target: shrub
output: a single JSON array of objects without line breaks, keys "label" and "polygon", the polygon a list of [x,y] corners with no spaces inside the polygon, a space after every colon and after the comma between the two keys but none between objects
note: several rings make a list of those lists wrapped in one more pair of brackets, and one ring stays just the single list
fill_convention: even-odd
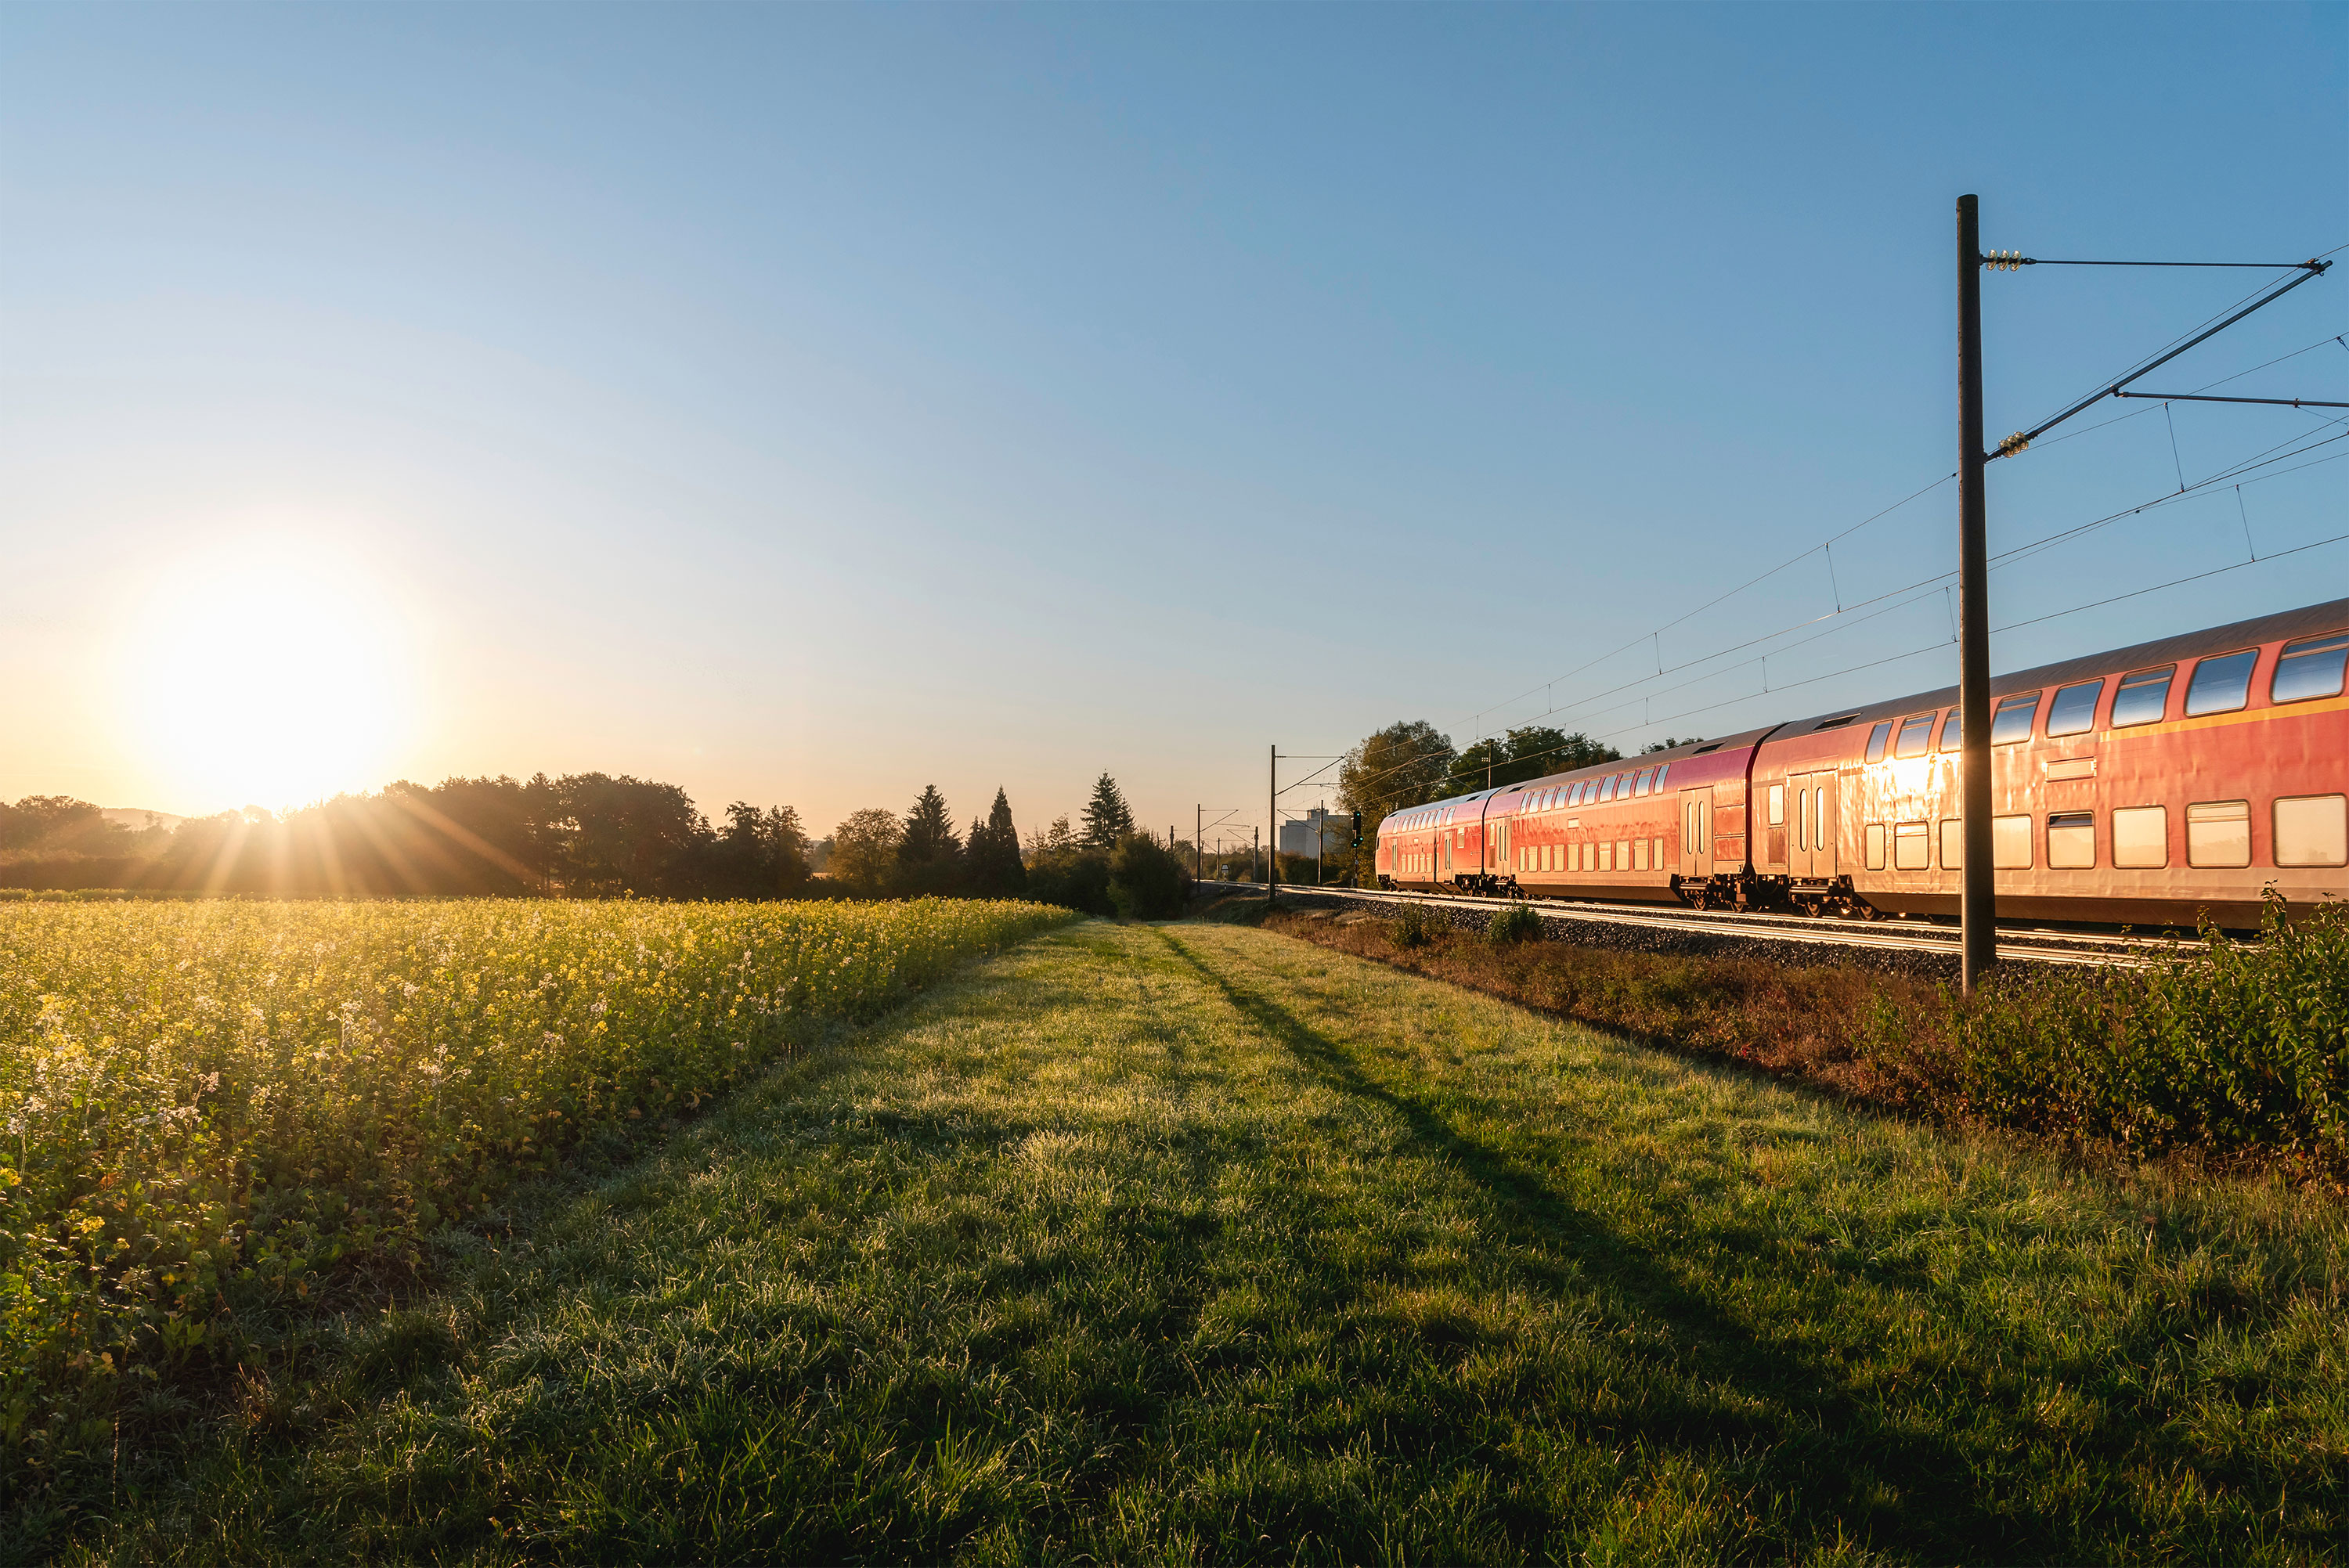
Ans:
[{"label": "shrub", "polygon": [[1539,914],[1529,903],[1516,903],[1495,913],[1487,925],[1485,934],[1489,943],[1497,947],[1525,941],[1538,941],[1544,936],[1544,927]]},{"label": "shrub", "polygon": [[1182,915],[1186,903],[1190,879],[1188,868],[1175,853],[1145,835],[1131,834],[1121,840],[1111,857],[1108,892],[1119,914],[1126,919],[1166,919]]},{"label": "shrub", "polygon": [[2040,1130],[2106,1140],[2143,1150],[2276,1149],[2333,1164],[2349,1163],[2349,910],[2333,904],[2296,922],[2271,892],[2258,944],[2240,944],[2206,928],[2200,946],[2153,970],[2046,969],[1994,976],[1971,1003],[1949,1003],[1949,1030],[1957,1085],[1970,1109],[1992,1119]]},{"label": "shrub", "polygon": [[1096,849],[1062,849],[1043,853],[1027,871],[1029,898],[1102,917],[1111,917],[1118,912],[1112,897],[1110,855]]},{"label": "shrub", "polygon": [[1393,940],[1399,947],[1414,948],[1425,945],[1433,940],[1437,923],[1430,919],[1423,904],[1415,899],[1401,903],[1391,928]]}]

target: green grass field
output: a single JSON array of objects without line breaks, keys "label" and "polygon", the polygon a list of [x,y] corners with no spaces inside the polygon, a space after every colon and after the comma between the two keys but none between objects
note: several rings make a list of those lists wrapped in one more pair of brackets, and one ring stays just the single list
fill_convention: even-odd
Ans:
[{"label": "green grass field", "polygon": [[2029,1152],[1909,1127],[1259,930],[1092,923],[1038,938],[739,1090],[724,1108],[616,1177],[553,1177],[523,1191],[511,1222],[448,1254],[439,1292],[350,1326],[293,1368],[250,1374],[232,1426],[181,1463],[127,1471],[111,1524],[90,1524],[74,1553],[93,1558],[697,1561],[2322,1562],[2349,1530],[2349,1233],[2337,1204],[2286,1191],[2070,1171]]}]

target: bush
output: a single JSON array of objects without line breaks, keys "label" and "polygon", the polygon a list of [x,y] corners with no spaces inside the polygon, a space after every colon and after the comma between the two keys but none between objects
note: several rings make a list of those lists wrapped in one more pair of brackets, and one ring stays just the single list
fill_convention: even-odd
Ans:
[{"label": "bush", "polygon": [[1029,898],[1102,917],[1113,916],[1117,912],[1111,892],[1110,857],[1099,849],[1066,849],[1046,853],[1027,868]]},{"label": "bush", "polygon": [[2155,970],[2052,969],[1994,976],[1970,1005],[1951,1000],[1948,1011],[1953,1072],[1969,1109],[1992,1119],[2039,1130],[2107,1140],[2141,1150],[2276,1149],[2338,1166],[2349,1162],[2349,909],[2332,904],[2296,923],[2271,891],[2257,944],[2239,944],[2208,929],[2193,953]]},{"label": "bush", "polygon": [[1122,839],[1110,858],[1109,895],[1120,915],[1128,919],[1163,919],[1181,916],[1187,903],[1189,871],[1178,856],[1151,838],[1136,834]]},{"label": "bush", "polygon": [[1497,947],[1525,941],[1538,941],[1544,936],[1544,929],[1540,915],[1529,903],[1514,903],[1496,913],[1488,923],[1485,934],[1487,941]]},{"label": "bush", "polygon": [[1435,923],[1430,920],[1423,903],[1414,900],[1402,903],[1392,926],[1392,935],[1399,947],[1414,948],[1425,945],[1432,941],[1435,931]]}]

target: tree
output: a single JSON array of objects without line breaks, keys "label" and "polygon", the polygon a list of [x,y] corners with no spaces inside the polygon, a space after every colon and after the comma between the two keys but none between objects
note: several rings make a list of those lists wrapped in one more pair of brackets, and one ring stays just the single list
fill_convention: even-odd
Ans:
[{"label": "tree", "polygon": [[988,817],[984,823],[974,820],[965,851],[970,890],[984,897],[1017,897],[1026,891],[1027,879],[1019,838],[1005,791],[999,787]]},{"label": "tree", "polygon": [[1025,857],[1030,862],[1074,846],[1077,841],[1070,818],[1064,815],[1055,819],[1045,828],[1031,830],[1024,843]]},{"label": "tree", "polygon": [[1113,847],[1119,839],[1134,831],[1131,810],[1112,777],[1105,770],[1097,780],[1090,799],[1082,810],[1083,831],[1081,841],[1087,846],[1105,849]]},{"label": "tree", "polygon": [[895,813],[880,809],[864,809],[856,811],[836,827],[832,837],[833,848],[830,860],[830,874],[863,893],[878,893],[894,869],[903,826]]},{"label": "tree", "polygon": [[1365,738],[1340,759],[1337,794],[1345,810],[1362,813],[1365,836],[1374,831],[1377,821],[1393,811],[1438,798],[1455,753],[1449,739],[1423,719],[1395,723]]},{"label": "tree", "polygon": [[952,861],[963,853],[963,844],[952,826],[952,818],[942,795],[934,785],[927,785],[905,815],[898,852],[902,863],[922,865]]},{"label": "tree", "polygon": [[1669,738],[1641,747],[1641,754],[1645,755],[1671,749],[1681,746],[1696,744],[1704,738],[1697,737],[1680,738]]},{"label": "tree", "polygon": [[[1620,754],[1580,733],[1567,734],[1544,725],[1514,728],[1500,739],[1480,742],[1462,753],[1449,770],[1443,795],[1470,793],[1488,786],[1502,787],[1619,758]],[[1488,775],[1487,758],[1492,763]]]},{"label": "tree", "polygon": [[943,796],[933,784],[925,789],[905,815],[897,851],[894,883],[903,892],[916,894],[933,894],[952,892],[962,878],[964,845],[954,830],[951,815]]}]

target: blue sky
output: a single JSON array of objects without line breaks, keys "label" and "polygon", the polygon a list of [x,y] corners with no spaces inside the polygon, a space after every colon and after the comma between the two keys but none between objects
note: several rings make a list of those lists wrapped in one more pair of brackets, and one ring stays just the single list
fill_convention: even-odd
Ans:
[{"label": "blue sky", "polygon": [[[0,789],[194,812],[412,776],[603,768],[677,780],[712,810],[735,797],[796,803],[818,828],[937,783],[965,817],[1005,784],[1023,824],[1074,808],[1106,767],[1151,823],[1186,825],[1198,802],[1261,821],[1265,748],[1327,755],[1393,718],[1427,717],[1458,739],[1546,711],[1619,743],[1742,727],[1953,679],[1953,648],[1834,676],[1948,635],[1938,594],[1773,656],[1768,676],[1733,658],[1590,701],[1598,692],[1952,567],[1954,493],[1941,490],[1777,576],[1610,663],[1562,676],[1942,477],[1954,467],[1952,200],[1981,193],[1987,244],[2044,255],[2292,260],[2349,242],[2349,8],[2338,6],[1258,7],[187,7],[0,10]],[[1985,278],[1989,419],[1997,435],[2039,419],[2246,291],[2258,274],[2043,270]],[[1997,574],[2001,624],[2246,560],[2348,531],[2349,462],[2192,495]],[[2308,411],[2106,404],[2074,424],[2137,417],[1992,468],[1993,552],[2150,500],[2282,441],[2327,433]],[[2333,544],[2001,635],[2004,668],[2349,593],[2349,544]],[[299,776],[171,754],[141,719],[158,698],[221,707],[223,726],[296,726],[371,657],[398,667],[379,737]],[[2226,391],[2349,399],[2347,268],[2157,374],[2186,392],[2299,349]],[[334,624],[289,617],[279,658],[257,657],[242,562],[295,562]],[[248,634],[205,651],[223,617]]]}]

